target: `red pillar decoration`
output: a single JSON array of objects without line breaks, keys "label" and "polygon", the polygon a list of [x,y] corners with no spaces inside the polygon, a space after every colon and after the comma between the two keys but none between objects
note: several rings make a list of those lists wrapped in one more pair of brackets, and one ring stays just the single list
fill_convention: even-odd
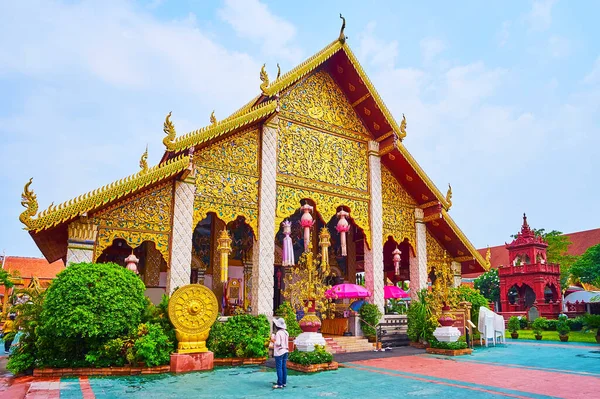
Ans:
[{"label": "red pillar decoration", "polygon": [[[521,293],[525,293],[527,285],[535,294],[535,303],[541,316],[552,318],[556,318],[561,311],[560,284],[560,268],[558,264],[547,264],[546,251],[548,245],[542,238],[535,235],[528,225],[525,213],[521,230],[510,244],[505,244],[509,254],[509,264],[498,268],[500,283],[500,300],[503,312],[511,312],[526,311],[534,304],[527,302],[523,294],[518,303],[510,304],[508,294],[510,288],[516,285]],[[554,287],[559,296],[556,300],[545,301],[544,292],[547,286]]]}]

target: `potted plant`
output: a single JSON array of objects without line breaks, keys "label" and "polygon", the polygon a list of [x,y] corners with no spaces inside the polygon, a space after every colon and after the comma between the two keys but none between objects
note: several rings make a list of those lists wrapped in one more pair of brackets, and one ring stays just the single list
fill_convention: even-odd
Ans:
[{"label": "potted plant", "polygon": [[542,330],[545,328],[546,324],[546,319],[543,317],[539,317],[533,321],[532,326],[533,331],[535,335],[536,340],[541,340],[542,338]]},{"label": "potted plant", "polygon": [[559,335],[559,338],[561,342],[567,342],[569,337],[568,335],[570,331],[570,328],[567,323],[567,318],[565,317],[559,316],[559,319],[557,323],[557,331]]},{"label": "potted plant", "polygon": [[373,304],[364,304],[359,311],[361,322],[361,327],[364,335],[368,338],[369,342],[376,342],[376,337],[377,332],[375,329],[379,323],[382,315],[377,306]]},{"label": "potted plant", "polygon": [[519,319],[515,316],[511,316],[508,322],[508,328],[511,333],[511,338],[514,339],[518,339],[518,331],[520,327],[520,323]]}]

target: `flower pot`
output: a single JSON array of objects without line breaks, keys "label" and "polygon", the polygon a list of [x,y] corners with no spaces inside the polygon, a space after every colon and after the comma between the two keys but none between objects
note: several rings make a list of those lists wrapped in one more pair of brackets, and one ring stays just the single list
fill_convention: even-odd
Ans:
[{"label": "flower pot", "polygon": [[567,335],[559,335],[559,338],[561,342],[568,342],[569,336]]},{"label": "flower pot", "polygon": [[536,340],[542,340],[542,335],[540,334],[536,334],[535,336]]},{"label": "flower pot", "polygon": [[446,305],[442,308],[442,313],[440,317],[436,320],[440,323],[441,326],[445,327],[449,327],[453,325],[455,321],[453,317],[450,314],[450,307]]},{"label": "flower pot", "polygon": [[514,339],[518,339],[518,332],[511,332],[511,338]]}]

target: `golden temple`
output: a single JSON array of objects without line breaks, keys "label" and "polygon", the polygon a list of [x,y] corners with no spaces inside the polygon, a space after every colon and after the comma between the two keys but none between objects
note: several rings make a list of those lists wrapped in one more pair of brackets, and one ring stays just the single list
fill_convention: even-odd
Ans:
[{"label": "golden temple", "polygon": [[[286,218],[293,223],[292,234],[296,259],[302,253],[303,239],[299,222],[302,204],[314,206],[313,247],[317,248],[317,232],[326,227],[331,232],[330,265],[339,280],[355,283],[357,273],[364,273],[366,287],[373,293],[372,301],[382,308],[384,279],[410,280],[412,294],[425,286],[436,267],[450,268],[458,285],[461,273],[473,273],[489,267],[449,215],[452,191],[443,196],[402,143],[407,134],[407,118],[397,124],[348,45],[342,27],[339,38],[295,68],[271,81],[264,65],[260,73],[260,94],[225,119],[217,120],[213,111],[208,126],[179,136],[169,113],[163,125],[165,153],[158,165],[147,167],[147,151],[141,158],[139,172],[38,213],[38,203],[29,180],[22,195],[23,212],[19,218],[49,262],[62,258],[67,265],[76,262],[120,262],[133,252],[140,259],[139,272],[152,298],[193,282],[211,288],[225,307],[240,307],[255,314],[271,314],[282,299],[282,285],[289,268],[282,265],[282,223]],[[219,231],[228,230],[232,239],[227,280],[222,283],[218,249]],[[334,229],[340,210],[350,213],[346,256],[340,250],[340,233]],[[401,252],[399,275],[395,273],[391,254],[398,247]]]}]

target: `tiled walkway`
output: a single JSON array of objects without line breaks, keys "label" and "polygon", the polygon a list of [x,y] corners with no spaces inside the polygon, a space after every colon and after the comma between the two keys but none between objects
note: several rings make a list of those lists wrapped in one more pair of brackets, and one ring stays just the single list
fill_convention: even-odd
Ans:
[{"label": "tiled walkway", "polygon": [[[329,396],[341,398],[379,398],[430,397],[457,398],[468,397],[473,399],[505,397],[514,398],[600,398],[600,345],[569,343],[565,344],[530,341],[518,341],[494,348],[476,348],[474,355],[452,358],[398,350],[398,356],[383,355],[375,358],[370,353],[367,360],[348,359],[340,370],[308,375],[290,372],[287,389],[271,390],[275,375],[273,369],[261,367],[219,368],[212,372],[178,375],[90,378],[71,378],[16,381],[5,391],[0,384],[0,398],[144,398],[255,398],[270,397],[293,398],[305,398]],[[18,386],[27,386],[26,390],[17,390]]]}]

